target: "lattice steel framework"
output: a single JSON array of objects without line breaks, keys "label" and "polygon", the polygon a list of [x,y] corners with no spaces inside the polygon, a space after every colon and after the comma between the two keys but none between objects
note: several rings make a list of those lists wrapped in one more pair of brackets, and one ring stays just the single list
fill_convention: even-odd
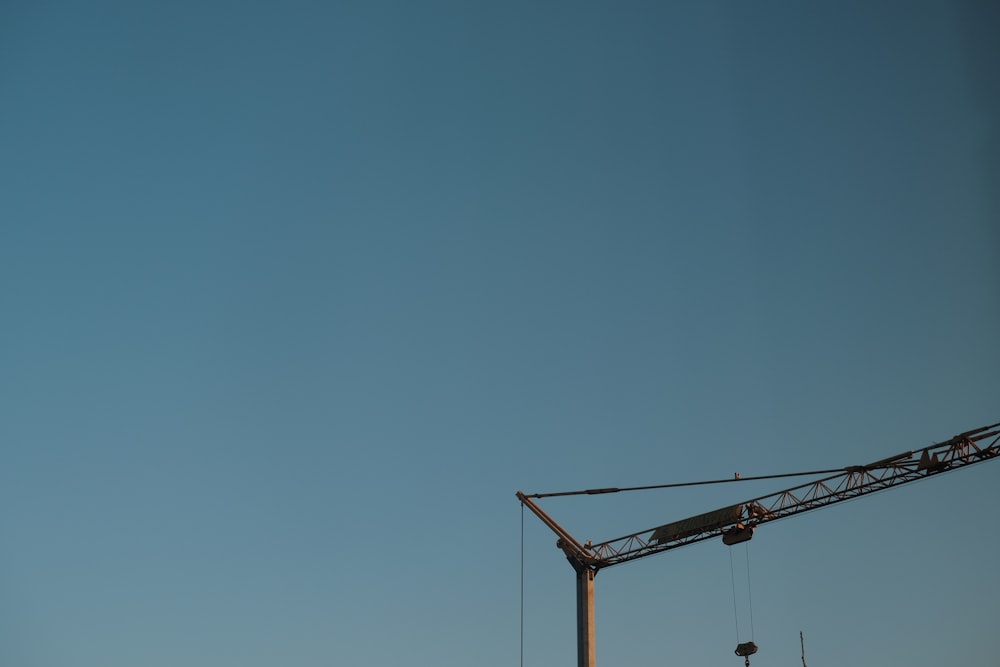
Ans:
[{"label": "lattice steel framework", "polygon": [[1000,456],[1000,422],[962,433],[944,442],[906,452],[865,465],[844,467],[843,471],[818,480],[675,522],[595,544],[581,544],[551,519],[525,494],[518,492],[517,497],[559,536],[558,545],[575,566],[582,566],[594,571],[716,537],[749,533],[756,526],[974,464]]}]

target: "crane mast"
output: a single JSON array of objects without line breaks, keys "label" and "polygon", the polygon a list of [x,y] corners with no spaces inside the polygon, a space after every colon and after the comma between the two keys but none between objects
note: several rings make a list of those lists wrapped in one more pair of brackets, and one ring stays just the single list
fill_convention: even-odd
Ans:
[{"label": "crane mast", "polygon": [[[531,500],[547,495],[517,493],[517,498],[558,536],[557,545],[565,554],[576,574],[578,667],[596,667],[594,624],[594,578],[599,570],[720,536],[726,544],[736,544],[750,539],[756,526],[992,459],[1000,456],[1000,422],[961,433],[946,441],[858,466],[849,466],[821,479],[673,522],[595,544],[579,542]],[[593,494],[614,492],[619,489],[593,489],[582,493]]]}]

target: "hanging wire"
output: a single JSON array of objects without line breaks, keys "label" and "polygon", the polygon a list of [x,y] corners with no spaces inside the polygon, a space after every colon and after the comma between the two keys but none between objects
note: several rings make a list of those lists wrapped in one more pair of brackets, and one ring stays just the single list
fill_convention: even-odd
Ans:
[{"label": "hanging wire", "polygon": [[749,542],[745,542],[745,549],[746,555],[747,577],[748,601],[749,611],[749,616],[751,631],[751,641],[754,641],[754,628],[753,621],[752,600],[750,572],[749,549]]},{"label": "hanging wire", "polygon": [[740,644],[740,637],[738,615],[738,608],[736,595],[734,567],[732,553],[732,547],[728,548],[731,573],[731,584],[733,599],[734,618],[736,633],[736,643]]}]

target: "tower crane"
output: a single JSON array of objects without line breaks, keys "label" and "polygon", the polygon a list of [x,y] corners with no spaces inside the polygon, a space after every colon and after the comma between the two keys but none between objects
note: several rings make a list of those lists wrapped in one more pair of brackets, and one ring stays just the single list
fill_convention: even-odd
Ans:
[{"label": "tower crane", "polygon": [[[538,506],[534,499],[563,494],[528,494],[518,491],[516,497],[558,536],[556,546],[564,552],[576,575],[577,644],[578,667],[596,667],[594,609],[594,582],[597,572],[604,568],[636,560],[716,537],[731,545],[750,540],[756,526],[995,458],[1000,456],[1000,422],[961,433],[948,440],[916,450],[908,451],[864,465],[845,466],[818,480],[596,544],[579,542]],[[593,495],[629,490],[617,488],[598,488],[574,493]]]}]

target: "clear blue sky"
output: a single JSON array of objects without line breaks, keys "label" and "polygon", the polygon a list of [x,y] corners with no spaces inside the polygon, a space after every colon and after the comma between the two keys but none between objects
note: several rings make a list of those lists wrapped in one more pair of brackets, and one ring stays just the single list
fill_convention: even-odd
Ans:
[{"label": "clear blue sky", "polygon": [[[0,8],[0,664],[21,667],[417,665],[507,667],[519,665],[521,510],[513,493],[649,484],[861,464],[1000,420],[1000,55],[993,2],[489,2],[10,2]],[[762,528],[750,546],[756,665],[797,665],[803,629],[809,666],[996,665],[999,463],[983,465]],[[605,571],[597,579],[598,663],[739,666],[728,553],[713,541]],[[544,526],[525,518],[525,666],[575,666],[573,575]],[[724,488],[553,501],[543,505],[581,539],[604,540],[781,487]]]}]

